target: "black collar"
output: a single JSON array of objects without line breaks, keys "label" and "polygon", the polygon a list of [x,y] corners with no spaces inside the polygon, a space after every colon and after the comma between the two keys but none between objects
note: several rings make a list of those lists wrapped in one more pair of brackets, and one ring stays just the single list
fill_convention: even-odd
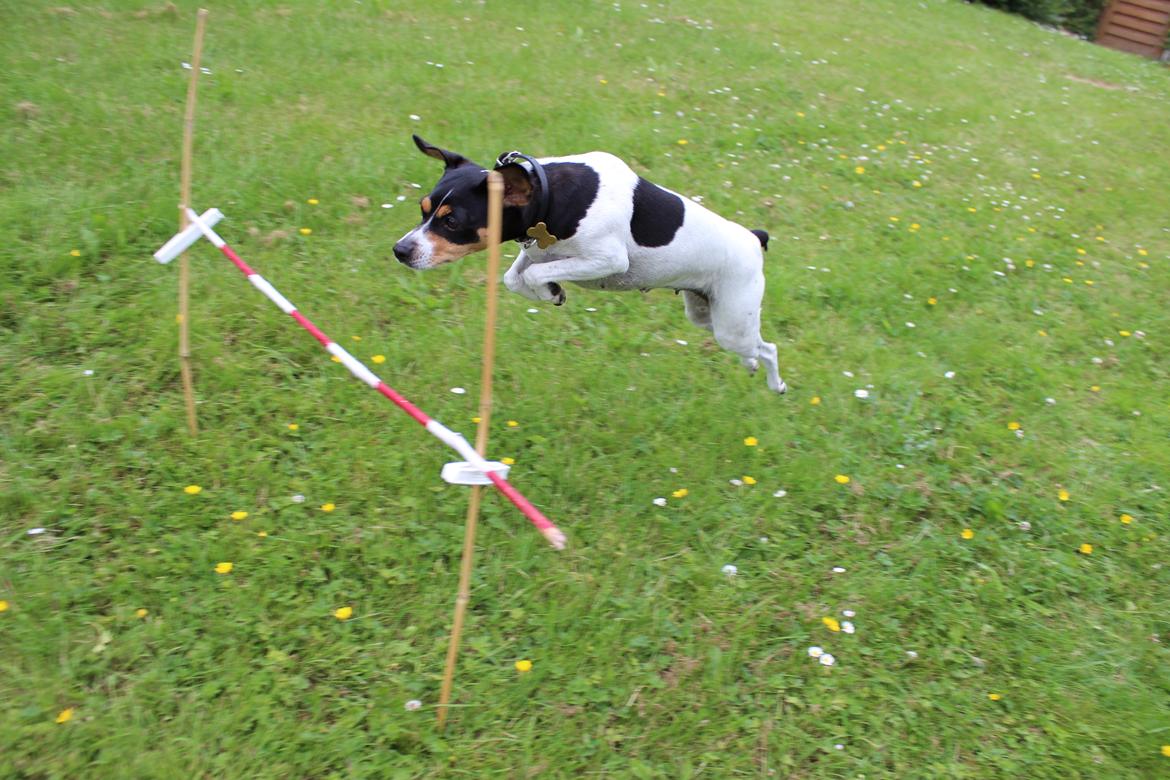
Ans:
[{"label": "black collar", "polygon": [[551,200],[551,194],[546,173],[543,166],[534,158],[518,151],[512,151],[500,155],[495,166],[498,169],[510,164],[515,164],[535,175],[539,192],[536,200],[534,215],[525,228],[532,227],[539,223],[547,221]]}]

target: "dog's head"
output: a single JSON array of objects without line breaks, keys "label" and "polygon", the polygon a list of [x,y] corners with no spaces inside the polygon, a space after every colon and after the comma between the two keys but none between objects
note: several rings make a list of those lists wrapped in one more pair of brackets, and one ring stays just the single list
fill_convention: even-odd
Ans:
[{"label": "dog's head", "polygon": [[[487,170],[459,154],[433,146],[415,134],[412,139],[423,153],[445,163],[444,172],[430,193],[420,200],[422,221],[395,244],[394,253],[398,260],[413,269],[424,270],[448,263],[485,248],[487,244]],[[526,171],[514,164],[499,169],[505,180],[505,204],[511,207],[522,207],[529,202],[533,187]]]}]

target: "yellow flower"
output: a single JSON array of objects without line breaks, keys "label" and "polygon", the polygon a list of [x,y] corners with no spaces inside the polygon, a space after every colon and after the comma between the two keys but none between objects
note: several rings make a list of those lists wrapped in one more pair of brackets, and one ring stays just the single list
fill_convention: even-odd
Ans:
[{"label": "yellow flower", "polygon": [[687,145],[689,142],[685,139],[679,139],[677,142],[678,145],[683,146]]},{"label": "yellow flower", "polygon": [[289,423],[287,426],[289,431],[295,431],[299,430],[299,424],[295,423]]},{"label": "yellow flower", "polygon": [[81,254],[80,250],[74,249],[69,253],[73,257],[79,257],[82,255]]},{"label": "yellow flower", "polygon": [[1070,498],[1070,493],[1065,489],[1060,489],[1058,493],[1058,499],[1063,502],[1067,502]]},{"label": "yellow flower", "polygon": [[810,405],[819,405],[821,402],[821,398],[818,396],[814,396],[810,401]]},{"label": "yellow flower", "polygon": [[1090,387],[1090,391],[1094,393],[1098,393],[1101,389],[1099,385],[1094,385]]},{"label": "yellow flower", "polygon": [[975,534],[973,530],[969,528],[966,528],[962,530],[960,535],[963,540],[969,540],[973,538]]},{"label": "yellow flower", "polygon": [[796,116],[800,118],[804,118],[806,116],[804,112],[798,111],[797,110],[796,115]]},{"label": "yellow flower", "polygon": [[842,474],[837,474],[834,479],[838,483],[843,485],[847,484],[851,481],[850,477]]},{"label": "yellow flower", "polygon": [[744,445],[750,447],[754,447],[758,445],[758,441],[755,437],[749,436],[743,440]]},{"label": "yellow flower", "polygon": [[308,236],[312,234],[312,229],[307,227],[303,227],[299,229],[300,234],[304,236]]},{"label": "yellow flower", "polygon": [[471,418],[471,422],[477,424],[481,422],[481,418],[477,416]]},{"label": "yellow flower", "polygon": [[687,488],[682,488],[673,492],[672,495],[675,498],[682,498],[687,496],[689,492]]},{"label": "yellow flower", "polygon": [[829,617],[823,617],[822,622],[831,632],[839,632],[841,629],[839,622],[835,618]]},{"label": "yellow flower", "polygon": [[1133,523],[1133,516],[1124,513],[1120,515],[1120,522],[1127,525]]},{"label": "yellow flower", "polygon": [[854,170],[856,174],[861,175],[865,173],[865,169],[864,166],[856,166]]},{"label": "yellow flower", "polygon": [[499,460],[505,465],[514,465],[516,461],[514,458],[508,457],[504,457]]},{"label": "yellow flower", "polygon": [[198,485],[189,485],[184,488],[184,492],[190,495],[194,495],[198,494],[202,491],[202,487]]},{"label": "yellow flower", "polygon": [[1026,267],[1031,268],[1035,266],[1035,261],[1031,259],[1026,259],[1025,262]]},{"label": "yellow flower", "polygon": [[327,513],[334,511],[336,507],[334,503],[328,502],[320,506],[321,510]]},{"label": "yellow flower", "polygon": [[1078,552],[1084,555],[1091,555],[1093,551],[1093,546],[1088,543],[1083,543],[1078,547]]},{"label": "yellow flower", "polygon": [[1077,247],[1076,251],[1078,255],[1086,255],[1087,253],[1085,249]]},{"label": "yellow flower", "polygon": [[219,574],[226,574],[230,573],[233,569],[233,562],[219,562],[215,567],[215,572]]},{"label": "yellow flower", "polygon": [[912,182],[912,186],[916,188],[919,188],[923,186],[921,182],[916,180]]},{"label": "yellow flower", "polygon": [[341,359],[340,357],[336,355],[331,355],[331,360],[336,363],[341,363]]},{"label": "yellow flower", "polygon": [[310,205],[318,205],[319,202],[317,198],[309,198],[306,202]]},{"label": "yellow flower", "polygon": [[0,612],[6,612],[10,607],[10,603],[6,600],[0,600]]},{"label": "yellow flower", "polygon": [[356,342],[360,342],[362,340],[362,336],[358,335],[355,335],[351,336],[351,339]]},{"label": "yellow flower", "polygon": [[507,424],[507,426],[512,428],[517,427],[519,426],[519,422],[514,420],[508,420],[506,424]]},{"label": "yellow flower", "polygon": [[138,608],[135,613],[136,617],[140,618],[140,619],[144,618],[149,614],[147,609],[143,608]]},{"label": "yellow flower", "polygon": [[386,360],[385,356],[380,354],[372,356],[371,360],[376,364],[383,364]]},{"label": "yellow flower", "polygon": [[66,708],[57,715],[55,721],[58,724],[63,724],[68,722],[73,718],[74,712],[74,708]]},{"label": "yellow flower", "polygon": [[1038,331],[1038,335],[1039,335],[1043,337],[1047,337],[1048,335],[1047,331],[1042,329]]},{"label": "yellow flower", "polygon": [[531,671],[533,667],[532,661],[527,659],[523,659],[515,662],[515,668],[518,672],[523,673]]},{"label": "yellow flower", "polygon": [[928,305],[929,305],[933,306],[937,304],[937,298],[933,297],[929,297],[927,300]]},{"label": "yellow flower", "polygon": [[608,80],[603,78],[598,80],[601,85],[606,85],[608,84]]},{"label": "yellow flower", "polygon": [[753,485],[757,483],[756,479],[750,476],[746,475],[742,477],[742,481],[747,485]]},{"label": "yellow flower", "polygon": [[989,693],[988,698],[992,701],[998,701],[1002,698],[1001,694],[997,693]]},{"label": "yellow flower", "polygon": [[337,609],[333,612],[333,616],[340,621],[345,621],[352,617],[353,613],[353,609],[349,606],[345,606]]},{"label": "yellow flower", "polygon": [[260,538],[267,538],[268,534],[267,531],[262,530],[257,532],[257,536]]},{"label": "yellow flower", "polygon": [[1163,745],[1161,748],[1161,754],[1166,757],[1170,757],[1170,745]]},{"label": "yellow flower", "polygon": [[916,231],[920,229],[921,225],[918,223],[912,223],[909,229],[912,231]]},{"label": "yellow flower", "polygon": [[1007,428],[1012,431],[1016,431],[1020,430],[1021,426],[1019,422],[1013,421],[1008,423]]},{"label": "yellow flower", "polygon": [[231,513],[231,519],[235,521],[241,521],[245,519],[249,516],[249,512],[242,510],[238,510]]},{"label": "yellow flower", "polygon": [[1119,330],[1119,335],[1123,337],[1129,337],[1131,334],[1131,332],[1127,330]]}]

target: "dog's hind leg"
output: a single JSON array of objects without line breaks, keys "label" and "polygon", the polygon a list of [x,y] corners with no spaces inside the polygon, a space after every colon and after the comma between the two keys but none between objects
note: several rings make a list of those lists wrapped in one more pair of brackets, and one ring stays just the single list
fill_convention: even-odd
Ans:
[{"label": "dog's hind leg", "polygon": [[710,298],[711,326],[717,342],[724,348],[739,355],[743,364],[753,373],[763,362],[768,385],[776,393],[784,393],[788,388],[778,373],[778,352],[775,344],[763,341],[760,332],[760,305],[764,287],[762,277],[752,283],[736,289],[729,294],[723,289]]}]

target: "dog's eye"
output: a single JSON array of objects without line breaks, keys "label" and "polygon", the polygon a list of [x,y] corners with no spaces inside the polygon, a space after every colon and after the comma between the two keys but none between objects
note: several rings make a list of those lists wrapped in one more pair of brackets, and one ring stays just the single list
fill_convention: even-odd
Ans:
[{"label": "dog's eye", "polygon": [[457,226],[457,221],[453,215],[447,215],[444,220],[444,224],[447,228],[451,229],[455,229]]}]

